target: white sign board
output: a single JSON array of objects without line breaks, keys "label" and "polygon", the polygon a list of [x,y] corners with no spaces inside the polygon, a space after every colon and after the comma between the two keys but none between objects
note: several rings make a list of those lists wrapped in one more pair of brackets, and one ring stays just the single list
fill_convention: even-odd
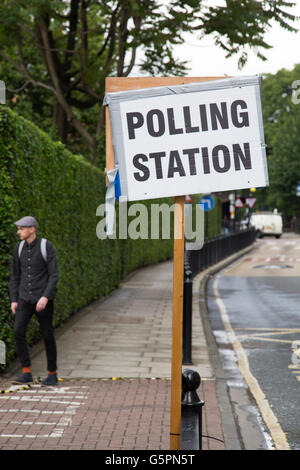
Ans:
[{"label": "white sign board", "polygon": [[126,196],[129,201],[201,193],[206,193],[264,186],[268,185],[268,179],[261,109],[260,88],[261,80],[259,76],[210,81],[179,86],[152,88],[106,94],[105,102],[109,107],[116,167],[119,171],[122,196]]}]

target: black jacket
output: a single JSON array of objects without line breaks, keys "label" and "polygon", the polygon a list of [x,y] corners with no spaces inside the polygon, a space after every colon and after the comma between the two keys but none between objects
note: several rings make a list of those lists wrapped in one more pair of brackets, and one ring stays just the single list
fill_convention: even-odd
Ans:
[{"label": "black jacket", "polygon": [[55,295],[58,278],[58,268],[55,250],[52,243],[48,240],[46,244],[47,258],[47,263],[43,258],[40,248],[40,238],[36,237],[34,241],[29,244],[25,242],[21,253],[20,260],[18,253],[19,243],[15,246],[13,258],[13,262],[10,280],[10,294],[11,302],[18,302],[19,298],[31,303],[35,303],[43,296],[49,299],[53,299]]}]

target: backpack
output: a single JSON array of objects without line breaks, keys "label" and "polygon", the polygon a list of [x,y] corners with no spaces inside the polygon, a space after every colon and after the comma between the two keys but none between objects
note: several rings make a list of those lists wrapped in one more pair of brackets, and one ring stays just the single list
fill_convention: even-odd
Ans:
[{"label": "backpack", "polygon": [[[47,254],[46,245],[47,239],[43,238],[41,238],[40,244],[40,248],[42,256],[45,262],[47,262]],[[21,254],[25,241],[26,240],[22,240],[19,245],[18,250],[18,256],[20,259]]]}]

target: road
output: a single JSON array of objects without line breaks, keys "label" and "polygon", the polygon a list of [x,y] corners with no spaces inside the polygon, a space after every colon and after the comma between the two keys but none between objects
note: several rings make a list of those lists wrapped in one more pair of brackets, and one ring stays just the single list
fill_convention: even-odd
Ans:
[{"label": "road", "polygon": [[260,414],[262,432],[265,431],[266,443],[271,436],[266,448],[300,450],[300,359],[297,352],[300,345],[300,236],[293,234],[284,234],[281,239],[267,238],[257,240],[254,249],[211,279],[207,288],[207,305],[210,322],[215,336],[225,369],[230,370],[231,375],[227,385],[232,388],[232,397],[235,389],[246,387],[254,398]]}]

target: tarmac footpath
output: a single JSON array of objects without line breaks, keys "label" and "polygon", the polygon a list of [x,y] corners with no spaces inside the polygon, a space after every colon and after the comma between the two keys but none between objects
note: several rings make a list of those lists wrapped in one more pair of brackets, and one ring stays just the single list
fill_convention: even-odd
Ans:
[{"label": "tarmac footpath", "polygon": [[[17,362],[6,374],[0,375],[0,450],[169,450],[171,375],[172,311],[173,266],[172,260],[136,270],[115,290],[106,299],[94,302],[74,315],[64,326],[56,331],[58,354],[58,373],[60,380],[56,387],[41,386],[40,379],[45,377],[46,358],[42,342],[31,349],[32,373],[36,379],[34,384],[26,387],[12,386],[11,382],[20,372]],[[215,370],[200,313],[204,299],[199,297],[200,287],[209,271],[205,271],[194,278],[193,293],[192,366],[182,366],[198,371],[202,380],[197,392],[201,400],[205,402],[203,409],[203,450],[240,450],[240,444],[230,405],[224,400],[220,408],[220,398],[217,394]]]}]

